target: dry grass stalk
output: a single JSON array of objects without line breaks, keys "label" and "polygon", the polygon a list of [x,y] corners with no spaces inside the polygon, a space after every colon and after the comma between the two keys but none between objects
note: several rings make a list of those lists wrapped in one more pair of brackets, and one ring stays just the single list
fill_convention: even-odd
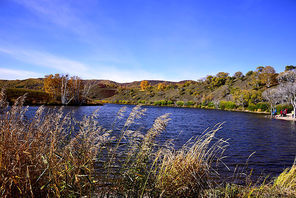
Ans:
[{"label": "dry grass stalk", "polygon": [[[0,104],[2,112],[0,115],[0,193],[1,197],[28,197],[75,196],[88,194],[94,190],[94,160],[100,147],[108,140],[108,134],[100,133],[101,129],[94,120],[93,117],[86,117],[83,121],[79,122],[72,119],[70,114],[64,115],[63,109],[49,111],[45,112],[42,106],[37,111],[34,118],[29,121],[25,119],[25,114],[28,108],[23,106],[25,96],[19,98],[13,106],[9,108],[4,96],[3,91],[0,96]],[[78,132],[74,135],[74,124],[82,126]]]},{"label": "dry grass stalk", "polygon": [[157,186],[161,191],[161,195],[167,197],[198,197],[204,189],[211,187],[211,176],[216,173],[212,166],[215,161],[218,162],[221,158],[228,143],[222,139],[217,139],[214,137],[216,133],[221,127],[221,125],[217,125],[213,130],[207,131],[203,134],[192,141],[189,142],[177,151],[168,150],[164,155],[157,174]]},{"label": "dry grass stalk", "polygon": [[[171,146],[159,145],[155,139],[165,130],[170,119],[168,113],[156,119],[151,129],[144,133],[132,127],[144,114],[146,110],[138,106],[133,109],[126,121],[117,138],[111,137],[115,131],[116,121],[124,117],[125,108],[120,110],[110,130],[103,129],[97,121],[96,112],[80,121],[74,120],[70,113],[65,115],[62,108],[53,110],[46,110],[43,106],[37,110],[34,118],[27,120],[25,114],[28,108],[23,106],[25,96],[19,98],[10,109],[2,91],[0,97],[0,197],[49,197],[90,196],[94,193],[99,196],[152,197],[199,197],[204,190],[212,187],[212,176],[217,174],[215,169],[214,162],[220,162],[228,142],[214,137],[216,133],[222,126],[218,124],[213,130],[207,131],[195,139],[191,140],[179,150],[175,151]],[[97,161],[103,162],[104,166],[98,167]]]}]

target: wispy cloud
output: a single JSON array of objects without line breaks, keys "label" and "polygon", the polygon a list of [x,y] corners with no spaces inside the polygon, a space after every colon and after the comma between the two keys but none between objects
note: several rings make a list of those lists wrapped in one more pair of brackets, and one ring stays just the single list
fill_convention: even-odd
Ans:
[{"label": "wispy cloud", "polygon": [[85,31],[89,32],[91,30],[89,30],[91,25],[87,23],[87,21],[79,19],[77,11],[75,14],[75,9],[70,6],[71,5],[66,2],[68,1],[52,0],[14,0],[14,1],[28,9],[33,13],[38,16],[47,20],[54,24],[67,29],[82,36],[85,36]]},{"label": "wispy cloud", "polygon": [[0,79],[11,80],[19,79],[36,78],[42,76],[42,74],[34,72],[22,70],[17,70],[4,68],[0,68]]},{"label": "wispy cloud", "polygon": [[[19,60],[27,64],[32,64],[36,66],[51,69],[53,73],[66,73],[72,75],[76,75],[81,77],[85,79],[104,79],[111,80],[119,82],[129,82],[138,80],[149,79],[149,80],[164,79],[163,76],[156,73],[151,73],[139,68],[136,68],[132,70],[125,70],[112,65],[106,65],[97,63],[91,66],[81,62],[51,54],[51,53],[32,50],[33,49],[26,49],[10,48],[0,48],[0,53],[5,54],[12,57],[11,58]],[[45,75],[33,72],[20,70],[8,70],[3,68],[3,72],[2,78],[9,79],[37,77],[42,77]]]},{"label": "wispy cloud", "polygon": [[86,65],[80,62],[62,57],[57,56],[46,52],[42,52],[28,49],[29,50],[24,50],[12,48],[0,48],[0,53],[3,53],[11,56],[12,58],[28,63],[38,66],[41,66],[54,69],[61,72],[66,73],[70,73],[74,75],[84,74],[87,72],[88,68]]},{"label": "wispy cloud", "polygon": [[[99,19],[94,21],[91,20],[85,15],[95,1],[88,1],[86,0],[82,2],[76,1],[69,3],[71,1],[57,0],[12,0],[21,5],[39,18],[43,19],[47,23],[51,23],[60,28],[64,28],[68,32],[74,33],[75,36],[71,37],[74,42],[79,41],[83,42],[83,47],[88,47],[88,54],[91,58],[95,57],[96,61],[119,63],[119,64],[124,63],[131,65],[139,64],[133,52],[117,38],[113,38],[112,36],[104,34],[102,30],[108,29],[110,26],[114,26],[114,20],[101,14]],[[88,6],[80,6],[85,4]],[[79,45],[82,43],[76,43]]]},{"label": "wispy cloud", "polygon": [[164,77],[163,76],[156,73],[151,73],[141,69],[127,70],[125,70],[118,68],[110,66],[101,66],[99,72],[92,72],[92,74],[93,78],[100,79],[112,80],[118,82],[128,82],[144,80],[144,79],[149,80],[155,80],[164,79]]}]

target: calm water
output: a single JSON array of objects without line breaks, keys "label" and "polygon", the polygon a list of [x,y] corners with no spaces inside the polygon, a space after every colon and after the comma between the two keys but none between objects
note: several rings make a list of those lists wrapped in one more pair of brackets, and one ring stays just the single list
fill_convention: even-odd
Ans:
[{"label": "calm water", "polygon": [[[225,139],[229,139],[229,146],[226,151],[224,161],[231,170],[227,172],[226,170],[221,174],[225,177],[233,172],[236,165],[244,165],[249,157],[253,152],[257,152],[251,156],[248,162],[249,168],[254,168],[253,176],[257,177],[262,174],[274,176],[293,164],[296,154],[296,128],[294,122],[270,119],[266,118],[265,115],[237,112],[232,112],[216,110],[193,109],[185,108],[157,107],[148,106],[146,114],[139,122],[138,126],[142,126],[144,131],[152,126],[153,122],[157,117],[166,113],[171,113],[171,120],[166,131],[161,138],[162,141],[173,138],[177,147],[183,145],[189,138],[201,134],[205,129],[213,127],[217,123],[225,122],[222,129],[217,133],[217,137],[221,137]],[[74,107],[66,107],[65,111],[75,110],[75,117],[80,118],[84,115],[88,115],[98,108],[100,108],[99,113],[99,118],[100,124],[107,128],[111,126],[118,110],[124,105],[107,104],[101,107],[90,106]],[[33,113],[38,107],[30,107],[29,115]],[[128,105],[126,114],[128,114],[134,106]]]}]

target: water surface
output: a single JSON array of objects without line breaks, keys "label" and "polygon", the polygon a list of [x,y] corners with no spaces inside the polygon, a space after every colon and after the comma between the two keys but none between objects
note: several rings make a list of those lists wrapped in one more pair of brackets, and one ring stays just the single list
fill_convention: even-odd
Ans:
[{"label": "water surface", "polygon": [[[231,170],[222,172],[223,177],[229,176],[234,170],[237,165],[244,165],[251,154],[255,152],[250,158],[248,162],[248,167],[255,170],[253,174],[256,178],[262,174],[266,175],[269,174],[273,177],[277,175],[285,169],[293,164],[296,153],[296,128],[294,122],[266,118],[265,115],[259,114],[214,110],[183,108],[144,106],[147,110],[146,114],[138,123],[137,127],[142,127],[143,132],[152,126],[153,122],[157,117],[166,113],[170,113],[171,120],[167,128],[166,132],[161,135],[161,142],[173,138],[176,147],[180,147],[190,138],[201,134],[205,130],[212,127],[218,123],[224,122],[223,127],[217,134],[218,138],[228,139],[229,145],[225,153],[226,158],[223,160]],[[65,107],[65,111],[75,110],[75,118],[80,119],[85,115],[89,115],[99,107],[99,120],[100,124],[107,128],[110,128],[119,109],[123,106],[127,106],[127,115],[134,106],[130,105],[123,105],[107,104],[100,107],[92,106],[70,107]],[[28,114],[32,116],[37,107],[30,107]],[[119,125],[123,125],[123,120]]]}]

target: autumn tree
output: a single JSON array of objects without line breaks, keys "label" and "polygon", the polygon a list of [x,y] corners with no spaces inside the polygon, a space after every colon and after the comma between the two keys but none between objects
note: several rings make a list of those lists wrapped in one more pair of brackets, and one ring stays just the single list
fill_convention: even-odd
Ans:
[{"label": "autumn tree", "polygon": [[150,85],[148,81],[147,80],[143,80],[142,82],[141,80],[140,86],[142,91],[148,90],[147,89],[149,86],[150,88]]},{"label": "autumn tree", "polygon": [[263,68],[261,73],[260,74],[260,80],[262,84],[265,84],[267,88],[271,87],[273,85],[277,84],[276,76],[276,72],[274,68],[270,66],[267,66]]},{"label": "autumn tree", "polygon": [[216,74],[216,77],[226,79],[229,75],[229,73],[221,72],[220,72]]},{"label": "autumn tree", "polygon": [[163,91],[166,87],[167,86],[163,83],[158,83],[157,88],[159,91]]},{"label": "autumn tree", "polygon": [[239,71],[237,73],[236,71],[233,77],[237,79],[239,79],[243,77],[243,73]]},{"label": "autumn tree", "polygon": [[259,66],[256,68],[256,72],[260,74],[263,70],[264,68],[264,66]]},{"label": "autumn tree", "polygon": [[58,74],[52,75],[53,74],[45,76],[44,83],[44,87],[45,91],[51,95],[51,96],[57,100],[61,99],[60,100],[62,104],[66,105],[70,103],[76,104],[80,105],[81,103],[86,102],[86,98],[92,85],[92,84],[87,83],[81,79],[77,76],[62,75]]},{"label": "autumn tree", "polygon": [[61,79],[60,74],[54,74],[56,75],[49,74],[51,75],[46,75],[44,79],[44,89],[46,93],[50,94],[53,98],[57,99],[60,95],[61,87]]}]

